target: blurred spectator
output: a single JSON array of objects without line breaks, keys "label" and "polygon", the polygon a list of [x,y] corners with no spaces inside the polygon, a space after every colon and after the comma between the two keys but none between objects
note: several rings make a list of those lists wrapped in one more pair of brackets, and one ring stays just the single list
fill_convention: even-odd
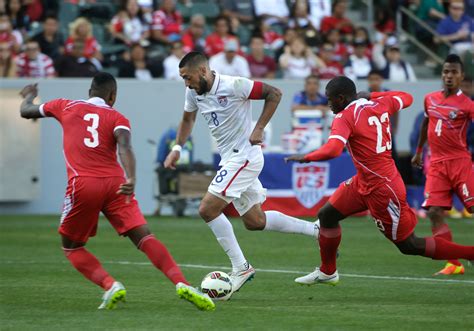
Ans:
[{"label": "blurred spectator", "polygon": [[76,41],[82,42],[84,44],[82,57],[83,56],[89,59],[94,58],[101,62],[102,58],[102,55],[100,51],[101,47],[95,38],[92,33],[92,25],[86,18],[80,17],[70,24],[70,34],[65,43],[65,53],[69,55],[72,54],[72,50]]},{"label": "blurred spectator", "polygon": [[110,32],[116,41],[129,45],[139,42],[146,43],[149,36],[149,28],[144,19],[141,10],[136,0],[122,0],[121,9],[113,18],[110,27]]},{"label": "blurred spectator", "polygon": [[332,6],[332,16],[328,16],[324,17],[321,23],[321,32],[326,33],[332,29],[336,29],[340,30],[341,34],[348,40],[346,41],[351,41],[351,36],[353,32],[353,25],[351,21],[347,18],[345,16],[347,9],[347,1],[343,0],[335,0]]},{"label": "blurred spectator", "polygon": [[185,54],[182,43],[178,41],[173,43],[171,47],[171,54],[165,59],[163,63],[164,69],[164,78],[169,79],[180,80],[181,78],[179,71],[179,63]]},{"label": "blurred spectator", "polygon": [[305,80],[304,91],[298,92],[293,96],[293,100],[291,110],[292,112],[296,110],[308,110],[319,109],[325,111],[329,109],[328,104],[328,100],[324,95],[319,92],[320,88],[320,82],[318,76],[314,75],[309,75]]},{"label": "blurred spectator", "polygon": [[289,46],[285,46],[285,52],[280,56],[279,61],[280,66],[283,71],[283,78],[305,78],[310,75],[312,71],[325,66],[324,62],[316,56],[306,44],[302,38],[298,37],[293,40]]},{"label": "blurred spectator", "polygon": [[[253,33],[255,35],[259,35],[263,36],[265,45],[265,49],[276,50],[282,48],[284,44],[283,36],[276,32],[272,30],[270,25],[268,25],[264,19],[258,19],[257,22],[256,27]],[[289,28],[284,32],[292,35],[294,37],[289,37],[289,41],[290,40],[297,36],[296,29]]]},{"label": "blurred spectator", "polygon": [[147,56],[146,49],[138,43],[131,46],[130,55],[130,61],[125,61],[119,62],[119,72],[118,76],[125,78],[136,78],[140,80],[149,80],[163,76],[163,69],[162,65],[158,62],[148,59],[147,60]]},{"label": "blurred spectator", "polygon": [[276,24],[281,25],[286,25],[287,21],[288,21],[289,11],[287,4],[285,0],[253,0],[255,12],[255,14],[257,17],[265,20],[267,24],[272,25]]},{"label": "blurred spectator", "polygon": [[319,35],[312,23],[310,19],[309,6],[309,0],[296,0],[291,8],[290,18],[288,22],[288,27],[295,29],[299,35],[303,37],[308,45],[313,46],[319,44],[320,40]]},{"label": "blurred spectator", "polygon": [[59,26],[57,18],[54,16],[47,16],[43,23],[43,30],[32,38],[37,41],[39,45],[42,52],[47,55],[54,60],[58,58],[64,51],[64,39],[62,35],[59,31]]},{"label": "blurred spectator", "polygon": [[375,12],[375,23],[374,23],[377,33],[384,35],[390,35],[396,33],[396,25],[393,14],[390,8],[385,6],[377,6]]},{"label": "blurred spectator", "polygon": [[[440,20],[445,18],[445,12],[440,0],[414,0],[412,6],[414,10],[416,16],[421,20],[427,24],[435,30]],[[414,24],[414,31],[418,39],[425,45],[430,47],[434,46],[433,41],[433,35],[419,24]]]},{"label": "blurred spectator", "polygon": [[99,71],[96,66],[92,61],[94,58],[89,59],[84,56],[86,45],[82,40],[78,39],[72,42],[71,51],[67,54],[61,56],[57,59],[56,64],[56,71],[59,77],[92,77]]},{"label": "blurred spectator", "polygon": [[[326,35],[326,42],[331,44],[333,46],[333,50],[332,57],[331,61],[337,61],[341,63],[341,64],[346,62],[349,55],[349,50],[347,46],[341,41],[341,36],[339,30],[335,29],[330,29]],[[324,61],[327,62],[327,60]]]},{"label": "blurred spectator", "polygon": [[343,67],[340,62],[335,60],[335,51],[333,45],[327,42],[320,47],[319,55],[320,59],[324,62],[325,66],[318,68],[317,72],[320,79],[330,79],[334,78],[343,74]]},{"label": "blurred spectator", "polygon": [[224,16],[220,16],[216,18],[214,29],[215,27],[215,31],[209,35],[206,39],[205,44],[205,48],[206,54],[210,57],[219,53],[224,50],[224,43],[228,40],[235,40],[238,44],[237,38],[230,33],[230,23],[229,19]]},{"label": "blurred spectator", "polygon": [[376,68],[381,71],[384,78],[390,81],[395,82],[416,81],[416,77],[412,67],[409,63],[401,59],[400,48],[396,38],[392,36],[387,38],[385,56],[384,55],[384,47],[382,41],[374,45],[373,54],[373,58]]},{"label": "blurred spectator", "polygon": [[309,6],[310,18],[314,27],[319,31],[321,27],[321,23],[322,19],[326,16],[330,16],[331,14],[331,0],[309,0]]},{"label": "blurred spectator", "polygon": [[471,77],[470,77],[466,75],[461,84],[461,88],[462,92],[472,100],[474,100],[474,85]]},{"label": "blurred spectator", "polygon": [[[365,55],[371,59],[372,57],[372,50],[373,46],[371,42],[368,30],[364,27],[360,26],[354,29],[353,40],[358,40],[358,42],[365,42],[367,47],[366,48]],[[351,46],[348,51],[352,54],[354,50]]]},{"label": "blurred spectator", "polygon": [[235,76],[239,76],[249,78],[251,77],[248,61],[242,56],[237,54],[239,47],[237,40],[232,39],[226,41],[224,47],[224,52],[219,53],[211,57],[209,61],[209,65],[211,69],[216,71],[221,74]]},{"label": "blurred spectator", "polygon": [[182,40],[184,47],[185,54],[186,53],[193,51],[205,52],[205,42],[204,35],[205,27],[206,23],[205,18],[202,14],[196,14],[191,17],[189,28],[183,35]]},{"label": "blurred spectator", "polygon": [[250,54],[246,57],[248,62],[251,75],[252,78],[274,78],[277,67],[274,59],[270,57],[265,55],[264,48],[264,40],[262,36],[258,35],[254,35],[251,39],[250,48]]},{"label": "blurred spectator", "polygon": [[[283,42],[282,46],[278,49],[276,50],[275,55],[275,59],[278,61],[281,56],[294,39],[298,37],[296,30],[289,28],[287,28],[283,36]],[[265,46],[267,49],[267,44],[265,41]]]},{"label": "blurred spectator", "polygon": [[23,43],[23,39],[21,35],[18,31],[13,31],[12,28],[11,23],[8,16],[4,13],[0,13],[0,42],[4,42],[8,43],[12,52],[16,55],[20,50],[21,44]]},{"label": "blurred spectator", "polygon": [[370,58],[366,55],[367,49],[367,41],[355,39],[353,44],[354,50],[354,54],[350,55],[348,61],[344,67],[344,74],[352,79],[366,79],[370,71],[374,69],[374,66]]},{"label": "blurred spectator", "polygon": [[449,14],[447,17],[440,21],[437,27],[437,33],[440,35],[434,40],[439,42],[442,41],[453,43],[452,51],[458,54],[462,54],[467,51],[472,51],[474,47],[474,19],[464,12],[464,2],[460,1],[451,1],[449,5]]},{"label": "blurred spectator", "polygon": [[40,21],[43,15],[43,5],[42,0],[22,0],[22,4],[27,7],[26,8],[26,14],[29,18],[30,22],[35,22]]},{"label": "blurred spectator", "polygon": [[0,77],[3,78],[12,78],[17,77],[17,70],[16,63],[13,57],[9,43],[5,42],[0,42]]},{"label": "blurred spectator", "polygon": [[160,43],[169,44],[175,41],[180,40],[180,35],[182,31],[182,23],[183,21],[180,12],[176,10],[176,5],[175,0],[163,0],[161,3],[160,9],[154,12],[152,21],[151,30],[151,35],[153,40]]},{"label": "blurred spectator", "polygon": [[6,11],[12,25],[13,30],[17,30],[25,36],[28,30],[29,32],[30,20],[26,12],[26,7],[21,4],[23,3],[19,0],[8,0],[7,3]]},{"label": "blurred spectator", "polygon": [[244,24],[253,23],[254,17],[254,12],[252,0],[220,0],[220,5],[222,10],[222,14],[230,19],[236,19]]},{"label": "blurred spectator", "polygon": [[38,42],[34,40],[28,40],[25,45],[25,51],[17,56],[16,61],[18,77],[48,78],[55,77],[55,72],[53,62],[50,57],[40,52],[40,48]]}]

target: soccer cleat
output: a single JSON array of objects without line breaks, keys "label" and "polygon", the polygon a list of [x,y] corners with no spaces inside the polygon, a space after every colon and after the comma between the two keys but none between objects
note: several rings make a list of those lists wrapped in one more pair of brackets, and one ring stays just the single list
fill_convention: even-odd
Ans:
[{"label": "soccer cleat", "polygon": [[313,285],[317,283],[325,284],[335,286],[339,282],[339,278],[337,270],[331,275],[328,275],[319,270],[317,267],[314,271],[309,274],[305,276],[299,277],[295,279],[295,282],[302,285]]},{"label": "soccer cleat", "polygon": [[458,266],[448,262],[443,269],[435,273],[434,275],[463,275],[465,271],[465,269],[463,265]]},{"label": "soccer cleat", "polygon": [[117,282],[114,282],[111,288],[105,292],[102,298],[103,300],[102,304],[97,308],[99,309],[106,309],[110,310],[116,308],[118,302],[125,302],[126,294],[126,290],[122,283],[115,281]]},{"label": "soccer cleat", "polygon": [[176,284],[176,292],[179,297],[190,302],[195,305],[198,309],[206,311],[215,310],[215,304],[208,295],[201,292],[197,289],[189,285],[180,282]]},{"label": "soccer cleat", "polygon": [[247,282],[252,280],[254,277],[256,272],[255,270],[250,264],[246,263],[248,267],[246,268],[248,269],[232,272],[231,271],[230,276],[232,284],[232,292],[238,292],[243,285]]}]

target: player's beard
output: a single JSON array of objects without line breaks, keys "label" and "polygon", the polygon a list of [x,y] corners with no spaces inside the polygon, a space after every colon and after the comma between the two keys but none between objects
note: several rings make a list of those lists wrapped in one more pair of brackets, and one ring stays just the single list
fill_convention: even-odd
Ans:
[{"label": "player's beard", "polygon": [[198,95],[201,95],[205,93],[209,90],[208,88],[208,84],[205,78],[204,77],[200,77],[199,80],[199,89],[197,90],[196,91]]}]

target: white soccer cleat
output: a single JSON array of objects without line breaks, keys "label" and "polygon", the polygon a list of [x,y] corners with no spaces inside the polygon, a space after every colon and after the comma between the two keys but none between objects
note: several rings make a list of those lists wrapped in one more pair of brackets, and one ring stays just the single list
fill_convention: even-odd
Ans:
[{"label": "white soccer cleat", "polygon": [[302,285],[313,285],[317,283],[325,284],[334,286],[339,282],[339,278],[337,270],[331,275],[327,275],[321,271],[317,268],[312,272],[307,275],[301,277],[295,278],[295,282]]},{"label": "white soccer cleat", "polygon": [[117,282],[114,282],[111,288],[104,293],[103,298],[102,296],[103,301],[99,307],[97,308],[100,309],[108,309],[108,310],[117,308],[116,307],[118,302],[125,302],[126,294],[126,290],[122,283],[115,281]]},{"label": "white soccer cleat", "polygon": [[256,272],[254,268],[249,264],[248,263],[248,267],[246,270],[242,270],[234,272],[234,271],[230,273],[230,276],[232,284],[232,292],[236,292],[239,291],[242,286],[247,282],[251,280],[252,280],[255,275]]}]

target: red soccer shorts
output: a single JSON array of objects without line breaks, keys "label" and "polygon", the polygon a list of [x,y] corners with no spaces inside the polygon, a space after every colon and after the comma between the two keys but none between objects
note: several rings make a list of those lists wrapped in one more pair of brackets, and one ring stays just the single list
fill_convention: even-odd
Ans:
[{"label": "red soccer shorts", "polygon": [[422,205],[425,209],[432,206],[441,207],[447,209],[451,209],[452,203],[452,194],[454,190],[467,209],[474,207],[474,196],[471,194],[474,193],[474,178],[472,168],[472,161],[468,158],[455,159],[442,161],[430,164],[428,171],[425,189],[425,200]]},{"label": "red soccer shorts", "polygon": [[117,194],[120,185],[126,180],[120,177],[107,177],[103,178],[89,177],[75,177],[69,180],[65,196],[61,223],[58,232],[73,241],[85,243],[89,237],[95,236],[100,212],[103,212],[106,217],[117,232],[121,235],[134,228],[143,225],[147,223],[142,214],[134,196],[130,196],[130,200],[127,204],[126,196]]},{"label": "red soccer shorts", "polygon": [[335,192],[329,199],[329,203],[343,215],[348,216],[368,210],[369,210],[377,227],[387,238],[393,242],[400,242],[404,240],[412,234],[417,223],[417,218],[406,201],[406,190],[400,175],[395,177],[392,181],[385,184],[378,184],[368,195],[363,195],[359,193],[359,179],[357,175],[347,181],[341,184]]}]

